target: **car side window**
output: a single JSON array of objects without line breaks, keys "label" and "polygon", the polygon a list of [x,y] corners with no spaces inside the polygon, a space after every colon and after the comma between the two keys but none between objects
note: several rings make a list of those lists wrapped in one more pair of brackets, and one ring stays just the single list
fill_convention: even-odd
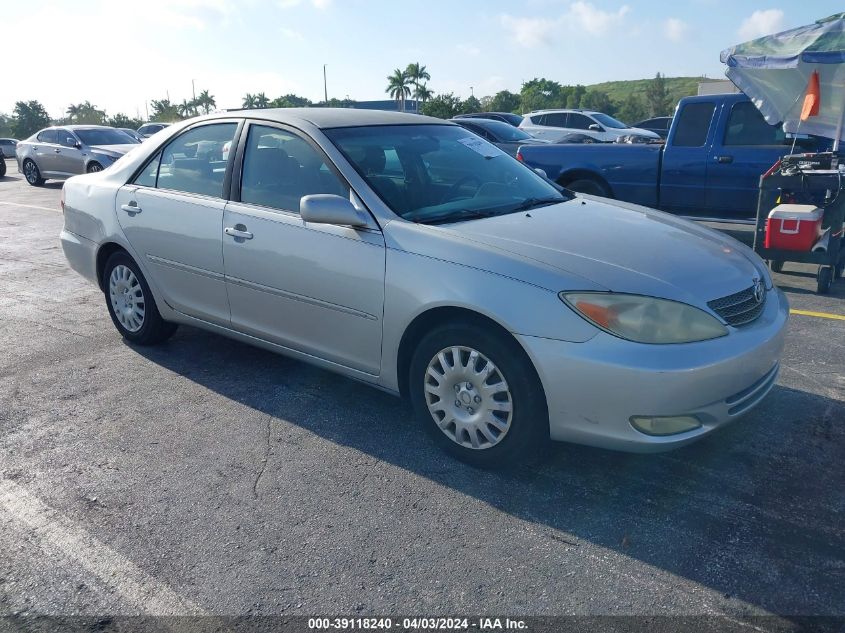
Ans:
[{"label": "car side window", "polygon": [[147,165],[143,169],[134,180],[133,183],[140,186],[151,187],[156,187],[162,152],[160,150]]},{"label": "car side window", "polygon": [[44,130],[37,135],[37,141],[44,143],[57,144],[57,134],[56,130]]},{"label": "car side window", "polygon": [[223,182],[228,161],[223,159],[223,146],[233,140],[237,125],[233,122],[204,125],[191,129],[179,135],[162,150],[156,184],[156,188],[217,197],[223,197]]},{"label": "car side window", "polygon": [[672,145],[680,147],[703,147],[706,142],[710,125],[716,106],[713,102],[687,103],[679,113],[679,117],[674,134]]},{"label": "car side window", "polygon": [[[241,201],[281,210],[298,213],[302,196],[317,194],[332,194],[349,197],[349,189],[326,163],[322,155],[306,140],[286,130],[260,125],[250,125],[244,156],[241,183]],[[383,170],[385,158],[383,152],[381,156]]]},{"label": "car side window", "polygon": [[75,137],[66,130],[61,129],[57,131],[58,143],[65,147],[71,148],[75,147],[77,141]]},{"label": "car side window", "polygon": [[570,113],[569,115],[567,127],[574,129],[587,130],[592,125],[596,122],[584,115],[576,113]]},{"label": "car side window", "polygon": [[767,123],[758,109],[750,102],[743,102],[734,104],[726,127],[723,145],[730,146],[779,145],[784,143],[785,135],[781,126],[774,126]]},{"label": "car side window", "polygon": [[544,125],[552,127],[568,127],[568,113],[549,113],[545,115],[545,120]]}]

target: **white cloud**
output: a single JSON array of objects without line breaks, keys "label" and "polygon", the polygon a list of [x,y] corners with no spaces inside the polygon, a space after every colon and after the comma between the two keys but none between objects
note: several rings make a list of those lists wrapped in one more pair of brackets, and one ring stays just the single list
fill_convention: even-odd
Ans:
[{"label": "white cloud", "polygon": [[520,45],[527,48],[532,48],[542,44],[547,44],[551,35],[558,27],[559,20],[555,20],[546,18],[526,18],[514,17],[507,14],[500,15],[500,23],[511,33],[511,37]]},{"label": "white cloud", "polygon": [[784,12],[779,9],[755,10],[751,15],[743,21],[738,31],[739,36],[745,39],[754,39],[766,35],[772,34],[783,30]]},{"label": "white cloud", "polygon": [[500,22],[510,33],[513,40],[522,47],[531,48],[550,43],[551,39],[564,30],[583,32],[593,35],[602,35],[621,24],[631,9],[625,4],[616,11],[605,11],[597,8],[589,2],[579,0],[570,4],[567,13],[556,18],[517,17],[506,14],[500,15]]},{"label": "white cloud", "polygon": [[604,33],[621,22],[625,15],[629,13],[630,9],[626,4],[615,12],[604,11],[597,8],[590,3],[578,0],[570,5],[568,15],[571,18],[586,31],[594,35],[599,35]]},{"label": "white cloud", "polygon": [[[332,4],[334,0],[307,0],[314,8],[322,10],[329,8]],[[304,0],[277,0],[278,6],[284,9],[287,9],[299,6],[302,4]]]},{"label": "white cloud", "polygon": [[664,35],[670,40],[674,42],[680,42],[687,33],[689,29],[689,25],[681,19],[675,18],[668,18],[664,23]]},{"label": "white cloud", "polygon": [[478,47],[468,44],[458,44],[456,47],[457,51],[462,54],[467,56],[476,57],[480,55],[481,51]]}]

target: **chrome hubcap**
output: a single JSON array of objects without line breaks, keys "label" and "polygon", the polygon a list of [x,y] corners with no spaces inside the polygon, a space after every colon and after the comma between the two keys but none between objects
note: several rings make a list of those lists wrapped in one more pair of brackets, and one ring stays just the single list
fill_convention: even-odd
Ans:
[{"label": "chrome hubcap", "polygon": [[113,310],[120,324],[130,332],[137,332],[143,326],[145,313],[145,302],[143,290],[138,279],[129,267],[123,265],[118,265],[113,269],[109,279],[109,295]]},{"label": "chrome hubcap", "polygon": [[28,182],[34,182],[37,178],[35,171],[36,171],[35,165],[31,161],[27,161],[24,166],[24,173],[26,178]]},{"label": "chrome hubcap", "polygon": [[91,164],[88,169],[88,171],[92,173],[102,171],[103,167],[98,164]]},{"label": "chrome hubcap", "polygon": [[426,403],[434,421],[443,433],[457,444],[470,449],[487,449],[500,443],[510,429],[513,411],[512,397],[505,377],[489,358],[469,347],[455,346],[439,351],[429,363],[424,380]]}]

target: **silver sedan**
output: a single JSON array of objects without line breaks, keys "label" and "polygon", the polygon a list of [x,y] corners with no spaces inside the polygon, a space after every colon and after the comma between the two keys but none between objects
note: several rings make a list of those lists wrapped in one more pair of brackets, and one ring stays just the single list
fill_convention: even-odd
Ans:
[{"label": "silver sedan", "polygon": [[109,167],[127,152],[138,145],[138,141],[118,129],[105,126],[83,125],[68,125],[66,126],[45,128],[24,141],[17,142],[16,157],[19,171],[31,186],[40,186],[48,179],[64,179],[74,175],[101,171]]},{"label": "silver sedan", "polygon": [[410,399],[421,424],[446,451],[475,464],[491,466],[527,459],[549,438],[630,451],[660,451],[687,444],[750,411],[775,385],[788,311],[787,303],[756,254],[732,239],[664,213],[570,192],[555,186],[491,144],[453,124],[423,116],[344,109],[288,109],[224,113],[177,124],[106,171],[72,178],[64,185],[62,247],[71,266],[101,288],[114,326],[129,343],[148,346],[168,339],[179,324],[192,325],[312,363]]}]

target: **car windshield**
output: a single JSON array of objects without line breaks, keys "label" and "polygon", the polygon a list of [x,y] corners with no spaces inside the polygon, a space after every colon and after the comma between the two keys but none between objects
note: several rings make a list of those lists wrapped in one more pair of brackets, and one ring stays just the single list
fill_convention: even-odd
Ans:
[{"label": "car windshield", "polygon": [[85,145],[113,145],[134,144],[138,141],[119,129],[76,129],[75,133]]},{"label": "car windshield", "polygon": [[509,123],[513,126],[518,126],[523,120],[522,116],[515,114],[505,113],[500,116],[507,119]]},{"label": "car windshield", "polygon": [[501,142],[516,142],[534,138],[522,130],[504,122],[492,120],[487,120],[482,123],[476,124],[493,134]]},{"label": "car windshield", "polygon": [[328,129],[324,132],[386,204],[398,215],[410,221],[436,224],[505,214],[569,200],[567,194],[493,145],[458,126],[446,125],[402,125]]},{"label": "car windshield", "polygon": [[612,117],[602,113],[593,113],[592,117],[606,127],[618,129],[625,129],[629,126]]}]

